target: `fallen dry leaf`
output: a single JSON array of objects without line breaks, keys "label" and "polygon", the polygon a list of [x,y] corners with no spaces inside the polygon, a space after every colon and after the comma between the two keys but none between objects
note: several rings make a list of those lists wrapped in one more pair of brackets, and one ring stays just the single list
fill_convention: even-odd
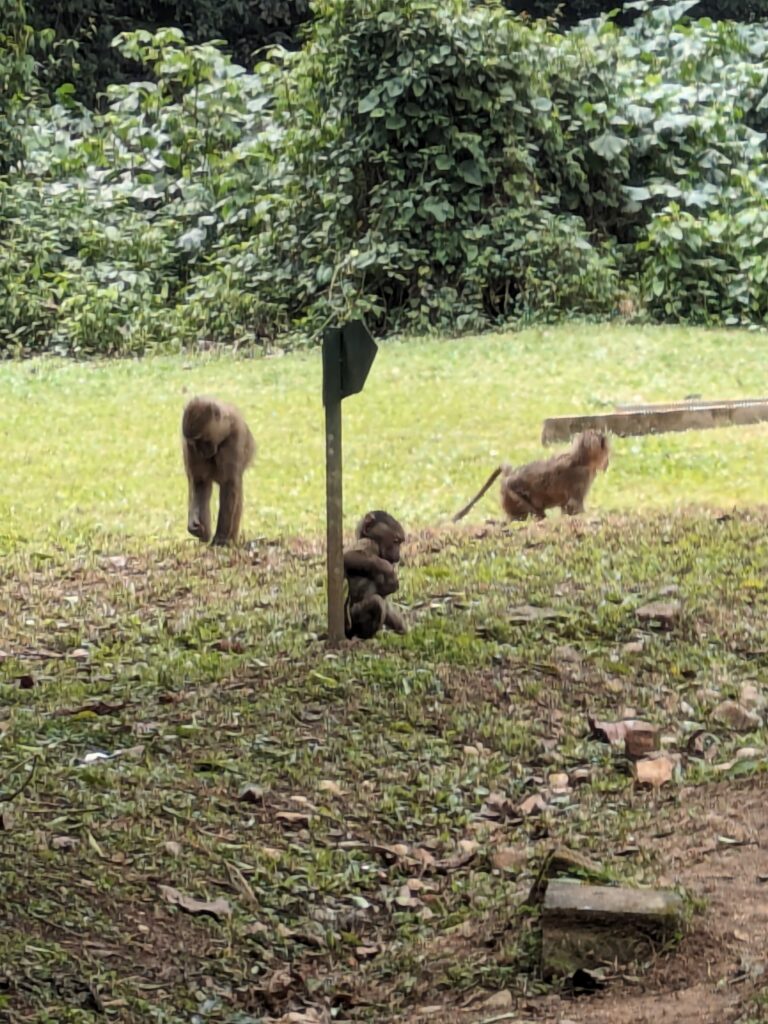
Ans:
[{"label": "fallen dry leaf", "polygon": [[282,823],[288,827],[302,827],[308,825],[310,820],[310,815],[305,813],[299,812],[280,811],[275,816],[276,820]]},{"label": "fallen dry leaf", "polygon": [[184,894],[172,887],[160,884],[159,890],[162,897],[167,903],[177,906],[184,911],[193,915],[199,915],[210,916],[218,920],[222,918],[231,916],[232,911],[231,906],[224,898],[220,897],[212,901],[203,901]]},{"label": "fallen dry leaf", "polygon": [[344,796],[344,791],[337,783],[332,780],[325,779],[319,781],[318,786],[319,791],[328,793],[335,797],[340,797]]},{"label": "fallen dry leaf", "polygon": [[371,959],[381,952],[381,947],[377,945],[370,946],[357,946],[355,949],[355,954],[358,960],[366,960]]},{"label": "fallen dry leaf", "polygon": [[547,808],[547,801],[538,793],[530,796],[521,802],[519,809],[522,814],[527,817],[541,813]]},{"label": "fallen dry leaf", "polygon": [[493,868],[503,871],[520,871],[527,866],[527,855],[524,849],[508,846],[500,847],[491,853],[490,858],[490,862]]},{"label": "fallen dry leaf", "polygon": [[76,848],[79,844],[79,839],[71,836],[58,836],[51,839],[51,847],[56,850],[60,850],[64,851]]}]

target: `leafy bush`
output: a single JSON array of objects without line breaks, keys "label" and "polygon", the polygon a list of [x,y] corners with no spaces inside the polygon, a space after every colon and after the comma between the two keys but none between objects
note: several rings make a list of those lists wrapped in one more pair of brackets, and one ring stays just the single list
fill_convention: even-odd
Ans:
[{"label": "leafy bush", "polygon": [[[565,3],[561,0],[503,0],[506,10],[519,14],[525,13],[533,18],[550,18],[563,27],[572,27],[582,20],[595,18],[618,10],[620,23],[628,23],[634,19],[636,4],[631,0],[622,3],[618,0],[569,0]],[[768,19],[768,0],[699,0],[690,11],[693,17],[752,22]]]},{"label": "leafy bush", "polygon": [[136,64],[125,51],[116,53],[111,44],[115,35],[143,30],[153,33],[170,25],[181,29],[189,41],[196,44],[215,39],[225,40],[232,59],[248,67],[252,64],[254,53],[268,45],[293,43],[298,27],[309,17],[309,0],[144,0],[27,0],[28,19],[36,29],[54,29],[56,39],[55,61],[45,52],[44,79],[52,91],[68,81],[76,83],[78,99],[92,106],[110,84],[129,82],[138,70]]},{"label": "leafy bush", "polygon": [[26,14],[23,0],[0,0],[0,172],[8,169],[18,159],[21,152],[21,135],[25,103],[35,84],[34,61],[28,50],[33,32],[26,23]]},{"label": "leafy bush", "polygon": [[299,53],[276,50],[249,75],[215,44],[189,45],[177,29],[129,33],[115,41],[121,55],[146,67],[149,80],[109,87],[105,111],[89,112],[63,87],[49,109],[29,109],[21,159],[0,184],[0,351],[130,352],[209,339],[234,343],[311,341],[333,320],[361,315],[375,331],[464,331],[504,323],[610,313],[620,292],[634,293],[649,315],[660,319],[768,323],[763,291],[768,184],[764,153],[768,111],[768,27],[684,20],[694,0],[643,11],[623,30],[610,20],[585,23],[565,36],[466,0],[402,0],[318,0],[307,43]]}]

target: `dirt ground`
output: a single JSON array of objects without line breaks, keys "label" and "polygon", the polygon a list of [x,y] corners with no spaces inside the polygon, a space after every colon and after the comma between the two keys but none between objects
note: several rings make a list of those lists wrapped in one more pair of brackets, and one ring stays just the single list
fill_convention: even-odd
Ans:
[{"label": "dirt ground", "polygon": [[503,1010],[504,997],[483,998],[481,1011],[470,1005],[465,1011],[444,1015],[437,1006],[425,1007],[408,1018],[409,1024],[440,1020],[440,1024],[520,1024],[724,1024],[768,1020],[768,1006],[756,1003],[755,996],[768,985],[768,786],[760,779],[745,784],[681,790],[679,814],[659,829],[666,834],[658,841],[669,867],[659,884],[682,886],[701,906],[682,942],[672,954],[661,957],[645,977],[616,979],[595,995],[553,996],[513,1001]]}]

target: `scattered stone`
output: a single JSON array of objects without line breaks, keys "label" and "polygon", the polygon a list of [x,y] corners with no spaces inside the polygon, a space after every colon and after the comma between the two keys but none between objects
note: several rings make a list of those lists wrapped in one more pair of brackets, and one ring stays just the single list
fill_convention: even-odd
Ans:
[{"label": "scattered stone", "polygon": [[608,963],[627,964],[647,960],[657,948],[670,940],[680,928],[683,909],[682,901],[676,893],[668,890],[635,889],[553,881],[547,887],[542,910],[542,968],[545,977],[569,976],[578,970],[594,970]]},{"label": "scattered stone", "polygon": [[648,785],[657,788],[672,781],[680,765],[680,758],[666,753],[655,757],[642,759],[632,764],[632,773],[638,786]]},{"label": "scattered stone", "polygon": [[548,780],[550,789],[552,793],[561,795],[568,792],[570,785],[570,780],[568,774],[564,772],[550,773]]},{"label": "scattered stone", "polygon": [[718,705],[712,713],[712,718],[718,722],[737,732],[751,732],[762,727],[762,717],[756,712],[751,710],[732,700],[725,700]]},{"label": "scattered stone", "polygon": [[761,712],[766,708],[766,698],[755,684],[751,683],[744,683],[740,689],[739,703],[749,710]]},{"label": "scattered stone", "polygon": [[52,838],[51,845],[54,850],[66,851],[74,849],[79,845],[79,839],[75,837],[63,835],[65,836],[57,836]]},{"label": "scattered stone", "polygon": [[675,628],[679,623],[681,611],[681,602],[675,600],[666,602],[660,601],[652,602],[637,609],[636,614],[639,621],[648,627],[664,631],[669,631]]},{"label": "scattered stone", "polygon": [[735,760],[744,760],[757,759],[763,757],[763,751],[756,747],[745,747],[737,749],[735,756]]},{"label": "scattered stone", "polygon": [[625,754],[629,759],[638,760],[659,748],[659,731],[655,726],[639,721],[632,721],[628,726],[625,737]]},{"label": "scattered stone", "polygon": [[690,756],[701,758],[709,762],[713,761],[717,755],[719,747],[719,743],[716,736],[700,728],[689,737],[687,744],[687,751]]},{"label": "scattered stone", "polygon": [[245,784],[240,790],[237,797],[238,801],[254,804],[263,804],[264,800],[265,790],[260,786],[252,784]]},{"label": "scattered stone", "polygon": [[642,653],[645,647],[645,640],[637,640],[635,641],[627,642],[622,647],[623,653],[627,655],[633,655]]},{"label": "scattered stone", "polygon": [[592,779],[592,774],[589,768],[578,768],[571,771],[570,776],[570,784],[574,787],[590,783]]},{"label": "scattered stone", "polygon": [[524,849],[508,846],[504,846],[498,848],[491,853],[490,858],[491,866],[495,869],[500,871],[517,873],[523,870],[527,865],[527,855]]},{"label": "scattered stone", "polygon": [[167,853],[174,857],[180,856],[182,852],[182,847],[180,843],[171,840],[163,843],[163,847]]},{"label": "scattered stone", "polygon": [[507,990],[502,990],[483,1000],[481,1005],[484,1011],[502,1011],[510,1009],[513,1005],[513,996],[511,991]]}]

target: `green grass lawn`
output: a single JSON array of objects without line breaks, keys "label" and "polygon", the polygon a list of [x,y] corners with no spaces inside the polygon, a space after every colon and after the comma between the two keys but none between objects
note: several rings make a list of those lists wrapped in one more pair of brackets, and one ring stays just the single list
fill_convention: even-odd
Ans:
[{"label": "green grass lawn", "polygon": [[[323,433],[318,353],[257,360],[163,358],[108,364],[37,362],[1,365],[0,637],[0,1020],[15,1024],[260,1024],[264,1021],[468,1024],[512,1019],[506,1010],[467,1002],[509,993],[524,1006],[549,990],[540,976],[538,915],[527,899],[543,862],[558,843],[592,859],[598,880],[686,887],[702,909],[701,877],[687,875],[703,848],[713,879],[740,879],[740,914],[762,906],[761,875],[742,867],[745,805],[763,815],[768,739],[765,714],[737,732],[718,718],[717,705],[751,687],[768,700],[768,512],[748,508],[723,516],[706,507],[761,503],[768,427],[617,440],[613,466],[589,497],[597,516],[503,527],[478,525],[499,512],[492,494],[458,527],[446,522],[500,460],[533,458],[545,415],[610,408],[613,402],[764,394],[762,334],[608,327],[564,327],[506,336],[383,346],[365,392],[345,403],[347,526],[368,506],[386,506],[412,527],[399,577],[409,633],[329,649],[325,642]],[[207,551],[185,534],[185,486],[178,435],[182,404],[199,390],[239,403],[262,447],[248,481],[243,547]],[[722,932],[739,943],[693,935],[679,954],[693,993],[726,993],[745,1021],[758,1020],[759,976],[743,966],[764,961],[764,933],[725,913]],[[630,714],[657,724],[664,748],[679,757],[679,773],[660,792],[636,788],[622,752],[591,736],[587,715],[610,721]],[[680,601],[679,618],[667,632],[642,625],[637,608],[657,599]],[[590,1022],[589,1002],[535,1002],[536,1020]],[[226,909],[192,915],[168,900],[168,888]],[[663,969],[648,998],[667,999]],[[539,795],[538,813],[521,809]]]},{"label": "green grass lawn", "polygon": [[[0,538],[34,544],[104,532],[155,540],[184,539],[186,490],[178,439],[181,408],[190,394],[208,392],[241,405],[259,443],[258,459],[248,476],[244,536],[321,535],[324,518],[324,458],[319,353],[261,359],[161,357],[141,361],[79,364],[48,360],[0,365],[2,480],[0,488]],[[367,506],[387,507],[412,527],[444,522],[475,492],[498,460],[521,462],[540,455],[541,420],[550,415],[610,410],[614,402],[678,400],[695,393],[711,399],[759,396],[765,392],[766,336],[760,333],[584,325],[448,341],[383,344],[365,392],[344,402],[345,504],[348,526]],[[729,507],[765,501],[764,466],[768,424],[757,427],[617,440],[611,471],[596,482],[589,504],[605,510],[707,503]],[[498,512],[495,490],[471,513],[476,522]]]}]

